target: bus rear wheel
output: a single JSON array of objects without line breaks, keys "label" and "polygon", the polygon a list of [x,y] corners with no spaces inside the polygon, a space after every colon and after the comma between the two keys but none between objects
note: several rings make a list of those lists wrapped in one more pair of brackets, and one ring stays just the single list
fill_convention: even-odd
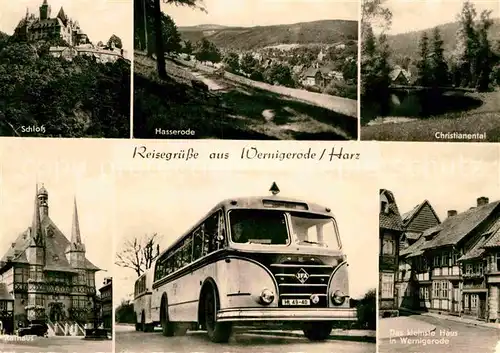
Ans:
[{"label": "bus rear wheel", "polygon": [[316,323],[311,323],[306,326],[303,330],[304,334],[309,340],[314,341],[323,341],[329,338],[330,335],[333,328],[333,324],[328,322],[314,322]]},{"label": "bus rear wheel", "polygon": [[175,328],[173,323],[169,321],[167,308],[165,307],[162,311],[161,323],[163,336],[165,336],[169,337],[174,336],[175,330]]},{"label": "bus rear wheel", "polygon": [[205,295],[204,299],[205,319],[205,327],[207,331],[208,336],[212,342],[217,343],[224,343],[228,342],[231,335],[232,327],[231,323],[218,323],[216,319],[217,311],[217,302],[213,290],[208,290]]}]

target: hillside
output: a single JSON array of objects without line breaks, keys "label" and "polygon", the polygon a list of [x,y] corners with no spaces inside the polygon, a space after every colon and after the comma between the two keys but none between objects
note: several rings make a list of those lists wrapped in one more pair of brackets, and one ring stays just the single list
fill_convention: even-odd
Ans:
[{"label": "hillside", "polygon": [[[394,56],[404,56],[415,57],[418,53],[418,49],[419,41],[424,31],[428,32],[429,37],[431,35],[433,28],[430,28],[426,30],[416,31],[399,34],[387,37]],[[452,22],[454,23],[449,23],[438,26],[440,30],[442,38],[444,42],[445,53],[449,53],[454,49],[456,42],[456,34],[459,28],[459,22]],[[495,19],[493,24],[489,31],[489,38],[492,43],[500,39],[500,19]]]},{"label": "hillside", "polygon": [[219,29],[213,25],[202,25],[203,30],[197,30],[193,27],[183,28],[179,28],[180,33],[183,40],[188,40],[195,42],[205,37],[219,47],[234,49],[247,50],[281,44],[303,44],[320,43],[329,44],[349,40],[357,40],[358,36],[358,21],[334,20],[318,21],[292,24],[268,26],[246,27],[229,27]]},{"label": "hillside", "polygon": [[177,28],[181,31],[200,31],[219,30],[229,28],[226,26],[219,25],[213,24],[201,24],[203,25],[187,26]]},{"label": "hillside", "polygon": [[[130,63],[121,60],[114,63],[100,64],[91,58],[79,56],[70,62],[47,54],[48,46],[37,47],[23,43],[13,43],[0,48],[0,135],[9,136],[82,137],[128,138],[130,134]],[[43,126],[46,130],[39,133],[24,133],[22,126]]]}]

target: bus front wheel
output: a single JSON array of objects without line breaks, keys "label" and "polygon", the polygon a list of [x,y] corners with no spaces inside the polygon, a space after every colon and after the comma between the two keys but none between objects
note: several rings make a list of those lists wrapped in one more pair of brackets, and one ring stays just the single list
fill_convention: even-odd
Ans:
[{"label": "bus front wheel", "polygon": [[232,328],[231,323],[218,323],[216,319],[217,311],[217,303],[214,291],[209,289],[206,293],[204,300],[205,318],[205,326],[209,337],[212,342],[217,343],[223,343],[228,342],[231,334]]},{"label": "bus front wheel", "polygon": [[316,323],[311,323],[304,327],[303,331],[305,335],[309,340],[314,341],[323,341],[329,338],[330,335],[333,328],[333,324],[328,322],[314,322]]}]

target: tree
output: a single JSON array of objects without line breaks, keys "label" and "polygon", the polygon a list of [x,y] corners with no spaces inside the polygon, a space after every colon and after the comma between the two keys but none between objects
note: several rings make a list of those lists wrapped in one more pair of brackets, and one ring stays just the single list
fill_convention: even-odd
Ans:
[{"label": "tree", "polygon": [[360,328],[367,329],[376,330],[376,320],[377,316],[376,309],[376,290],[372,289],[366,293],[364,297],[357,304],[357,317]]},{"label": "tree", "polygon": [[475,87],[482,92],[489,90],[490,76],[493,66],[493,54],[488,37],[488,31],[494,22],[490,19],[491,11],[483,11],[481,14],[481,19],[477,27],[478,39],[478,49],[476,63],[478,75],[478,80]]},{"label": "tree", "polygon": [[431,81],[430,79],[429,60],[429,46],[427,33],[424,31],[421,37],[419,44],[420,57],[417,63],[418,74],[416,84],[421,86],[428,87]]},{"label": "tree", "polygon": [[242,58],[241,61],[240,66],[241,70],[248,74],[252,73],[256,69],[258,65],[258,61],[253,57],[251,53],[245,53]]},{"label": "tree", "polygon": [[[390,27],[392,20],[392,14],[390,10],[383,5],[386,0],[365,0],[362,4],[362,15],[361,34],[362,38],[361,57],[361,83],[362,107],[365,112],[368,108],[376,110],[380,109],[384,110],[389,97],[390,74],[389,59],[390,53],[386,37],[383,33]],[[380,29],[381,33],[378,39],[378,41],[374,33],[374,28]],[[373,106],[379,106],[379,108],[370,107]]]},{"label": "tree", "polygon": [[115,309],[115,321],[118,323],[126,323],[131,324],[136,323],[136,315],[134,309],[133,302],[132,304],[130,300],[123,300],[119,306]]},{"label": "tree", "polygon": [[221,56],[220,52],[213,42],[211,42],[204,38],[197,42],[196,47],[194,51],[194,54],[197,60],[202,61],[208,61],[216,63],[221,61]]},{"label": "tree", "polygon": [[122,46],[122,41],[119,37],[114,34],[113,34],[110,38],[107,43],[107,46],[110,47],[114,45],[116,48],[121,49],[122,49],[123,45]]},{"label": "tree", "polygon": [[358,67],[356,60],[349,60],[345,62],[344,62],[342,66],[342,70],[343,76],[346,81],[357,81],[358,69],[357,71]]},{"label": "tree", "polygon": [[189,40],[185,40],[183,43],[183,52],[189,55],[191,55],[193,53],[193,49],[192,42]]},{"label": "tree", "polygon": [[177,52],[181,50],[181,38],[176,25],[172,18],[167,15],[163,15],[163,25],[162,29],[164,38],[165,48],[165,52]]},{"label": "tree", "polygon": [[266,76],[267,76],[266,80],[272,84],[278,83],[277,84],[289,87],[293,87],[295,86],[289,66],[280,64],[273,64],[267,71]]},{"label": "tree", "polygon": [[141,237],[126,241],[121,251],[117,253],[115,264],[121,267],[128,268],[134,270],[139,277],[146,270],[150,268],[154,260],[159,254],[159,246],[158,242],[160,238],[157,233],[150,235],[145,235]]},{"label": "tree", "polygon": [[224,58],[224,62],[228,67],[230,71],[234,73],[238,72],[240,67],[239,62],[239,58],[237,54],[233,52],[228,52]]},{"label": "tree", "polygon": [[443,42],[438,26],[433,31],[432,41],[431,46],[431,50],[429,62],[429,77],[431,86],[437,87],[441,86],[445,86],[449,83],[448,72],[448,66],[445,60],[444,55]]},{"label": "tree", "polygon": [[[162,17],[161,4],[162,0],[145,0],[143,1],[153,2],[154,12],[153,12],[155,35],[156,52],[157,68],[158,74],[161,79],[167,79],[166,66],[165,68],[166,63],[164,53],[165,53],[164,46],[162,28]],[[194,8],[198,8],[204,11],[206,10],[198,4],[202,1],[196,0],[163,0],[164,3],[180,6],[186,6]]]}]

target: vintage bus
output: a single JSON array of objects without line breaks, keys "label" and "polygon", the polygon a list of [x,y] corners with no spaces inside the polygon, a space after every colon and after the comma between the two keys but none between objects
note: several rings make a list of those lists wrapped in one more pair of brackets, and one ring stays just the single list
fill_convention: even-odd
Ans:
[{"label": "vintage bus", "polygon": [[136,281],[134,288],[134,299],[133,304],[136,317],[135,326],[136,331],[152,332],[158,323],[153,322],[151,318],[151,303],[152,289],[153,269],[146,270]]},{"label": "vintage bus", "polygon": [[349,294],[347,262],[342,247],[336,221],[329,208],[315,204],[281,197],[275,195],[268,197],[238,198],[222,201],[172,245],[158,256],[154,265],[151,304],[151,322],[160,322],[164,336],[183,334],[189,329],[206,330],[212,342],[227,342],[234,328],[278,325],[282,328],[301,329],[307,338],[314,341],[323,340],[329,336],[336,321],[356,321],[356,310],[349,307]]}]

